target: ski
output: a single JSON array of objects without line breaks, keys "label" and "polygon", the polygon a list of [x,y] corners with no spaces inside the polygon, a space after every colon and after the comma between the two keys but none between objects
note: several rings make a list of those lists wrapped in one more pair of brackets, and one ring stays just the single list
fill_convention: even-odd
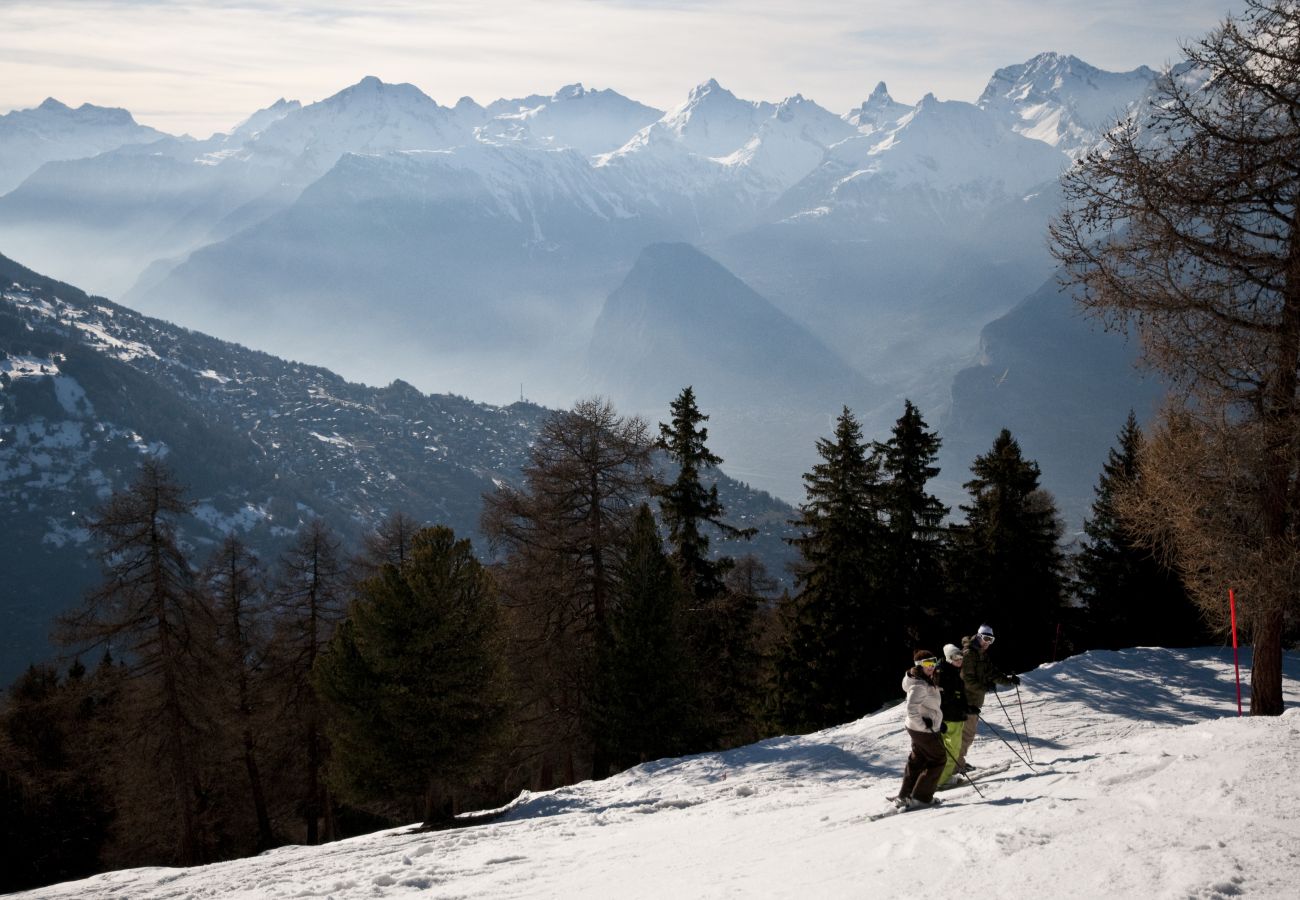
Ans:
[{"label": "ski", "polygon": [[889,808],[878,813],[868,816],[868,821],[874,821],[898,814],[916,810],[940,807],[941,803],[937,801],[931,805],[923,806],[898,806],[894,804],[894,797],[889,797],[890,804]]},{"label": "ski", "polygon": [[[1008,771],[1011,767],[1012,763],[1006,763],[973,770],[970,774],[970,781],[978,783],[989,777]],[[965,775],[955,774],[945,783],[936,789],[940,791],[944,791],[971,786]]]}]

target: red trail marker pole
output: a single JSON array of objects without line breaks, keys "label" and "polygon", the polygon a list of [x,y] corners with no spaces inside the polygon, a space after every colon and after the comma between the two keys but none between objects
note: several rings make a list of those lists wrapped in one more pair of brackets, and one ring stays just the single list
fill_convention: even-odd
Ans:
[{"label": "red trail marker pole", "polygon": [[1234,666],[1236,674],[1236,682],[1238,713],[1240,718],[1243,714],[1242,709],[1240,674],[1238,656],[1238,638],[1236,618],[1235,595],[1233,590],[1229,588],[1232,633],[1234,654]]}]

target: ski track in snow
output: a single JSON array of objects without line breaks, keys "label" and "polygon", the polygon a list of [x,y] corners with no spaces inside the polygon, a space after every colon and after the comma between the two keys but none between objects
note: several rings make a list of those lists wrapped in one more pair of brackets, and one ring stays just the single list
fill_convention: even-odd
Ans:
[{"label": "ski track in snow", "polygon": [[[1300,732],[1300,654],[1285,656],[1287,712],[1278,718],[1237,718],[1230,649],[1094,651],[1026,674],[1021,689],[1035,775],[984,728],[971,751],[971,762],[988,767],[1009,762],[1012,767],[979,784],[983,801],[968,784],[942,793],[942,806],[869,821],[896,791],[908,746],[897,709],[887,709],[852,723],[807,736],[775,738],[728,752],[652,762],[608,779],[519,797],[491,824],[423,834],[404,827],[318,847],[284,847],[257,857],[190,869],[149,868],[115,872],[16,896],[53,898],[668,897],[913,897],[957,885],[997,898],[1090,897],[1191,898],[1294,897],[1300,870],[1300,783],[1292,773]],[[1023,753],[992,694],[984,715]],[[1000,694],[1019,729],[1015,691]]]}]

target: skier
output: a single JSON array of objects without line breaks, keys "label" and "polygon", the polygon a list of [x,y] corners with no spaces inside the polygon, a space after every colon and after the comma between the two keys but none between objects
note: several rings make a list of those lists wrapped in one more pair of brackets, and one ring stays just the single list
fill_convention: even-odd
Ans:
[{"label": "skier", "polygon": [[911,752],[907,761],[899,794],[893,800],[894,805],[902,809],[931,806],[937,803],[934,793],[942,773],[945,756],[941,734],[944,727],[939,690],[935,683],[935,670],[939,661],[929,650],[917,650],[914,654],[914,666],[905,673],[901,684],[906,696],[906,711],[905,726],[911,739]]},{"label": "skier", "polygon": [[937,681],[941,691],[941,705],[944,724],[943,738],[945,761],[939,785],[946,784],[954,774],[967,771],[957,764],[962,755],[962,740],[968,713],[965,686],[962,676],[963,657],[962,649],[953,644],[948,644],[944,646],[944,660],[936,667]]},{"label": "skier", "polygon": [[1021,682],[1016,674],[1006,675],[995,669],[987,653],[995,640],[993,629],[987,624],[981,624],[975,635],[962,638],[963,664],[961,670],[962,679],[964,683],[968,710],[963,731],[960,754],[957,760],[957,768],[964,772],[975,767],[968,764],[966,755],[975,737],[981,710],[987,690],[1000,683],[1017,685]]}]

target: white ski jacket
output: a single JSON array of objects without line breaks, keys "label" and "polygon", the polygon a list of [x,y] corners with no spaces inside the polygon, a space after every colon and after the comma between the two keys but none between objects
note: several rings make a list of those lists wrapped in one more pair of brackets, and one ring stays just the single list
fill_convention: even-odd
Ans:
[{"label": "white ski jacket", "polygon": [[[906,671],[902,682],[902,688],[906,696],[906,710],[905,727],[910,730],[937,733],[941,731],[942,724],[941,693],[939,688],[927,679],[916,675],[914,669]],[[926,718],[932,723],[927,727]]]}]

